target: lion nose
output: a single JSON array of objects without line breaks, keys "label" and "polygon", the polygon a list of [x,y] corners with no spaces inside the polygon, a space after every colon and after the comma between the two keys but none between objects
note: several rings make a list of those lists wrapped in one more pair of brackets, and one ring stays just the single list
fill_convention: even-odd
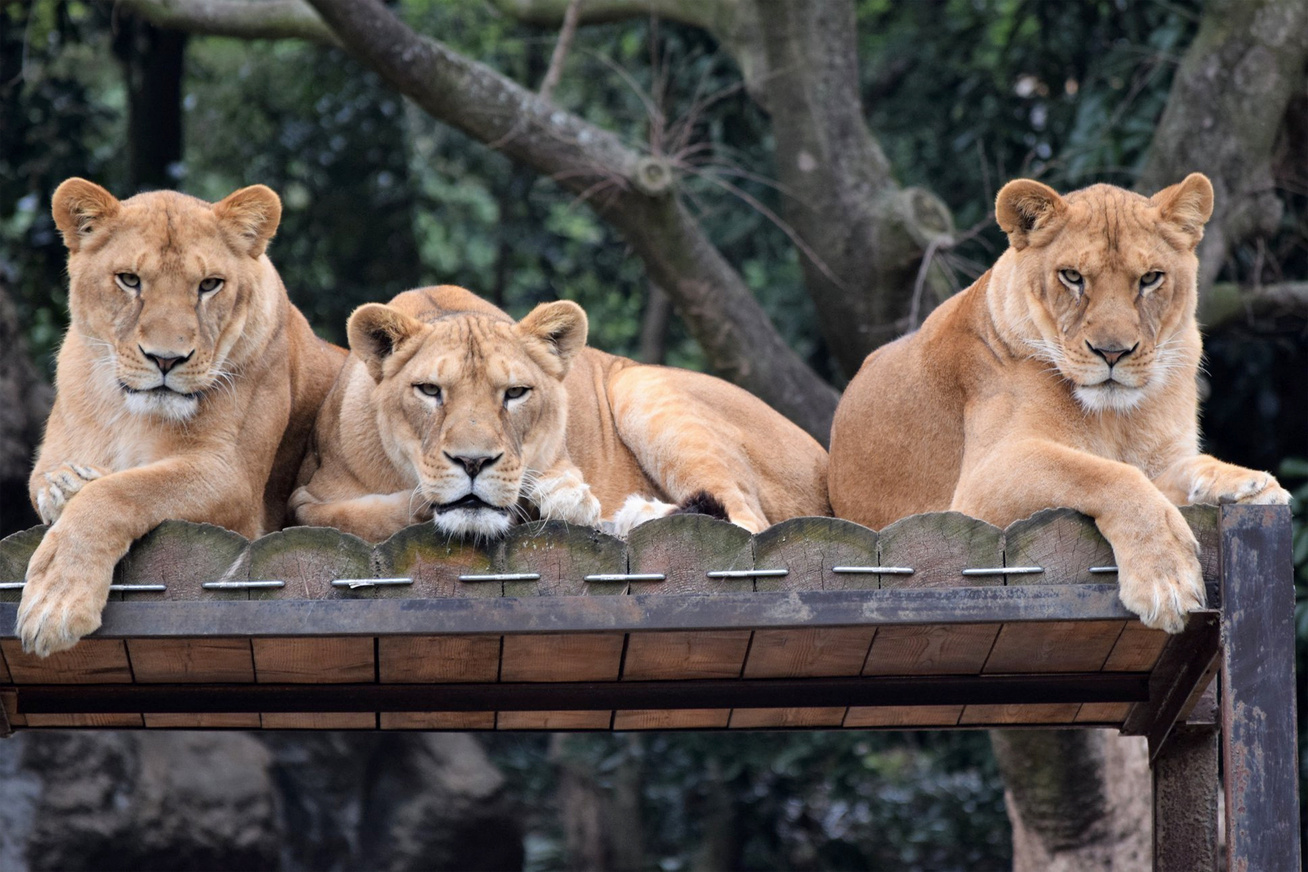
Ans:
[{"label": "lion nose", "polygon": [[154,363],[161,373],[165,374],[179,364],[184,363],[190,359],[194,352],[183,355],[161,354],[156,354],[148,352],[141,348],[142,354],[148,359]]},{"label": "lion nose", "polygon": [[453,462],[463,466],[470,479],[475,479],[482,469],[493,464],[502,457],[502,453],[493,456],[489,455],[471,456],[457,456],[446,453],[447,457]]},{"label": "lion nose", "polygon": [[1100,347],[1094,346],[1087,341],[1087,345],[1093,353],[1104,359],[1110,367],[1114,366],[1119,360],[1135,351],[1139,343],[1128,348]]}]

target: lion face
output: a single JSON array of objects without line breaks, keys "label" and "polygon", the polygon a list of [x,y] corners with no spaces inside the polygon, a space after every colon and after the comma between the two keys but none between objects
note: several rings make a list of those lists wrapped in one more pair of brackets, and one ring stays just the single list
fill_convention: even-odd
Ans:
[{"label": "lion face", "polygon": [[111,381],[128,412],[179,422],[193,418],[205,393],[230,380],[229,357],[239,340],[267,264],[260,259],[279,222],[281,209],[277,194],[262,185],[241,189],[215,205],[168,190],[144,193],[120,202],[103,188],[81,179],[68,179],[54,192],[53,215],[69,249],[70,309],[74,326],[94,354],[96,374]]},{"label": "lion face", "polygon": [[1098,185],[1062,197],[1041,183],[1023,179],[1009,184],[998,195],[997,216],[1013,247],[1015,280],[1024,295],[1029,324],[1023,340],[1033,356],[1047,361],[1069,382],[1079,403],[1087,410],[1127,412],[1137,407],[1169,374],[1198,353],[1187,332],[1196,303],[1197,259],[1194,252],[1213,206],[1212,186],[1203,175],[1195,174],[1149,199],[1114,186]]},{"label": "lion face", "polygon": [[542,304],[518,324],[496,316],[466,312],[447,314],[424,323],[382,304],[364,305],[351,316],[348,326],[349,344],[373,377],[377,424],[386,452],[397,468],[410,472],[416,497],[431,505],[436,527],[449,535],[497,537],[508,531],[524,488],[533,474],[550,468],[563,452],[567,403],[563,381],[573,357],[585,343],[587,324],[584,312],[573,302]]}]

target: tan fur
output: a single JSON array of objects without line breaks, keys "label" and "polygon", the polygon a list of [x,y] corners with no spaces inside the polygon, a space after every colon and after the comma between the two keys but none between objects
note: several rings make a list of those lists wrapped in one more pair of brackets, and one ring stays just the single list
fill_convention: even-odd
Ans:
[{"label": "tan fur", "polygon": [[53,524],[30,562],[16,627],[26,649],[42,655],[66,648],[99,626],[114,566],[133,541],[167,518],[214,523],[251,537],[280,526],[316,412],[342,362],[345,352],[318,339],[292,304],[265,251],[282,212],[277,195],[263,185],[241,189],[215,205],[173,192],[150,192],[120,202],[102,188],[82,179],[69,179],[53,195],[53,215],[69,249],[71,323],[58,357],[56,399],[30,482],[31,498],[45,522]]},{"label": "tan fur", "polygon": [[[570,301],[541,305],[519,323],[464,289],[447,286],[406,292],[387,304],[362,306],[350,319],[351,355],[326,402],[316,430],[316,453],[308,456],[291,506],[301,523],[333,525],[376,542],[410,523],[431,519],[446,533],[492,537],[503,533],[526,503],[538,515],[587,525],[614,516],[631,494],[679,503],[703,489],[720,499],[734,522],[754,531],[792,516],[828,513],[825,494],[826,453],[814,440],[747,392],[717,379],[688,371],[645,365],[584,347],[587,328],[584,312]],[[488,507],[438,510],[474,492]],[[457,457],[488,459],[473,477]],[[415,385],[440,386],[441,401],[426,396]],[[530,387],[521,399],[506,399],[507,388]]]},{"label": "tan fur", "polygon": [[[1196,541],[1176,508],[1177,503],[1288,502],[1288,495],[1270,475],[1226,464],[1198,451],[1196,379],[1202,344],[1195,320],[1197,260],[1193,252],[1212,209],[1212,187],[1204,176],[1196,174],[1150,198],[1100,184],[1064,197],[1029,179],[1012,182],[998,194],[997,215],[1011,246],[977,283],[940,306],[917,331],[871,354],[849,386],[835,415],[831,445],[830,496],[836,515],[878,528],[911,513],[955,509],[1002,526],[1046,507],[1068,506],[1093,516],[1117,555],[1121,600],[1149,625],[1178,633],[1188,611],[1204,604]],[[1091,349],[1131,350],[1111,366]],[[1164,274],[1157,287],[1142,291],[1141,280],[1156,270]],[[1079,290],[1059,277],[1062,270],[1074,270],[1082,279]]]}]

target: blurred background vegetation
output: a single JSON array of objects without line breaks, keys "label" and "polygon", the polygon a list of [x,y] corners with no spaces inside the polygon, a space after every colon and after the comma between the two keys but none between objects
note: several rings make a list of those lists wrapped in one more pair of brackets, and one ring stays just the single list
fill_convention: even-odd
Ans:
[{"label": "blurred background vegetation", "polygon": [[[642,359],[705,369],[706,355],[622,239],[571,191],[429,117],[340,50],[298,41],[245,41],[157,32],[117,4],[45,0],[0,4],[0,284],[12,297],[30,356],[46,377],[67,319],[63,247],[48,212],[50,193],[66,176],[87,176],[123,197],[149,187],[174,187],[212,201],[245,184],[266,183],[282,194],[286,212],[271,254],[293,298],[321,335],[339,342],[351,308],[425,283],[456,283],[476,290],[519,316],[544,299],[573,298],[590,312],[592,345]],[[748,868],[999,869],[1009,865],[1011,848],[1001,780],[983,734],[779,734],[488,737],[488,746],[527,810],[526,865],[541,870],[565,867],[585,834],[570,831],[557,800],[564,792],[614,811],[611,868],[712,869],[726,856]],[[1130,186],[1139,177],[1182,52],[1194,38],[1203,9],[1199,0],[1058,3],[1021,0],[860,1],[857,5],[859,86],[867,118],[900,181],[935,191],[953,214],[960,241],[941,257],[955,287],[968,285],[1004,248],[990,211],[997,188],[1013,177],[1034,176],[1063,191],[1102,180]],[[738,271],[791,348],[837,388],[844,380],[823,339],[779,202],[771,127],[729,54],[702,28],[640,18],[580,29],[554,101],[646,151],[652,144],[677,157],[681,193],[720,252]],[[1204,427],[1209,450],[1226,460],[1278,471],[1296,494],[1296,555],[1301,596],[1308,592],[1308,327],[1300,316],[1226,319],[1207,338]],[[532,89],[545,74],[557,30],[526,24],[482,0],[405,0],[395,5],[406,22]],[[1277,231],[1235,249],[1218,278],[1246,285],[1308,278],[1308,151],[1290,152],[1276,194],[1285,206]],[[1298,690],[1301,715],[1308,714],[1303,652]],[[1308,610],[1300,606],[1299,635],[1308,653]]]}]

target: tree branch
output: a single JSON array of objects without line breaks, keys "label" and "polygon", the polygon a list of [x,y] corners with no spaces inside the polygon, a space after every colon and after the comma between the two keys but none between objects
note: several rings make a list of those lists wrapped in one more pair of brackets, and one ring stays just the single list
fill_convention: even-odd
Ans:
[{"label": "tree branch", "polygon": [[1220,283],[1213,285],[1200,301],[1198,319],[1208,333],[1239,324],[1258,326],[1272,326],[1284,319],[1308,325],[1308,282],[1288,282],[1275,285],[1268,285],[1253,289],[1243,289],[1233,283]]},{"label": "tree branch", "polygon": [[298,38],[325,45],[340,47],[340,42],[310,6],[300,0],[175,0],[117,0],[124,7],[134,10],[157,27],[186,31],[197,34],[253,39],[267,38],[271,39]]},{"label": "tree branch", "polygon": [[567,6],[557,41],[539,91],[540,97],[551,101],[553,92],[561,79],[564,66],[577,30],[581,0],[568,0]]}]

